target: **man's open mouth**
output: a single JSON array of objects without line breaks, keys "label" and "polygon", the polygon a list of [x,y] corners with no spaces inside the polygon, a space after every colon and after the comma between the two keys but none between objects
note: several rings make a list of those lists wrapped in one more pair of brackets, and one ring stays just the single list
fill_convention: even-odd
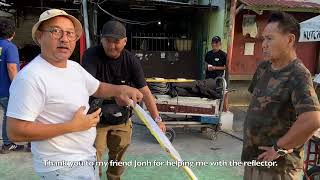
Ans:
[{"label": "man's open mouth", "polygon": [[58,47],[58,49],[62,49],[69,50],[69,48],[68,47],[64,47],[60,46],[62,47]]}]

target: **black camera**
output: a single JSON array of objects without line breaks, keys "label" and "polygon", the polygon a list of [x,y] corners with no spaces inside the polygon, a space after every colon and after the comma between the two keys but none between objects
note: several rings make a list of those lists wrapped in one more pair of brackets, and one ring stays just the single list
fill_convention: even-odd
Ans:
[{"label": "black camera", "polygon": [[90,107],[87,113],[88,114],[90,114],[94,112],[99,109],[102,105],[104,100],[102,99],[93,99],[90,104]]}]

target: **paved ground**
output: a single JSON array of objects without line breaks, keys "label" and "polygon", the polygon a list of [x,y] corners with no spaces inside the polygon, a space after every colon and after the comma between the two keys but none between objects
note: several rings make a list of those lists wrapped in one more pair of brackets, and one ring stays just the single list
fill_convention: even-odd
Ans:
[{"label": "paved ground", "polygon": [[[200,180],[233,180],[242,179],[243,168],[228,164],[233,161],[239,162],[242,146],[242,142],[224,133],[219,133],[217,141],[212,141],[204,134],[200,133],[199,129],[176,129],[177,135],[174,141],[174,145],[184,160],[193,163],[202,163],[207,162],[207,165],[202,164],[191,168]],[[183,170],[166,164],[172,161],[165,152],[160,147],[144,126],[134,125],[133,141],[128,151],[126,160],[129,164],[131,162],[144,163],[149,162],[149,166],[134,167],[133,165],[128,167],[123,177],[124,180],[147,180],[151,179],[158,180],[183,180],[188,179]],[[21,179],[30,180],[37,179],[33,171],[31,160],[31,153],[23,152],[13,153],[3,155],[0,154],[0,179],[9,180]],[[234,120],[234,124],[232,133],[240,137],[242,136],[242,126],[245,113],[246,107],[234,107],[230,110],[235,113]],[[155,166],[154,163],[163,163],[163,166]],[[102,179],[106,179],[104,175]],[[139,121],[135,119],[134,122]]]}]

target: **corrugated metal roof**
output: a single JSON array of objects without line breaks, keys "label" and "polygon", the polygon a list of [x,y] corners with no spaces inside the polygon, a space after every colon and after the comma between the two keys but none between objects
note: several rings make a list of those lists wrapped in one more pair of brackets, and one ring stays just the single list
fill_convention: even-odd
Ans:
[{"label": "corrugated metal roof", "polygon": [[241,1],[245,4],[249,6],[258,7],[275,7],[292,8],[304,8],[320,10],[320,0],[239,0]]}]

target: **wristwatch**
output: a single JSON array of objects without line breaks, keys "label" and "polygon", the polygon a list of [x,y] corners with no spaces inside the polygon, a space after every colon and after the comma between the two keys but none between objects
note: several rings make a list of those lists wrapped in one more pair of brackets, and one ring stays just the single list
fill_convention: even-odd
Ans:
[{"label": "wristwatch", "polygon": [[273,146],[274,150],[276,151],[279,156],[284,156],[289,152],[287,150],[282,148],[278,147],[276,141]]},{"label": "wristwatch", "polygon": [[154,119],[156,123],[161,122],[162,122],[162,118],[159,116],[158,116]]}]

